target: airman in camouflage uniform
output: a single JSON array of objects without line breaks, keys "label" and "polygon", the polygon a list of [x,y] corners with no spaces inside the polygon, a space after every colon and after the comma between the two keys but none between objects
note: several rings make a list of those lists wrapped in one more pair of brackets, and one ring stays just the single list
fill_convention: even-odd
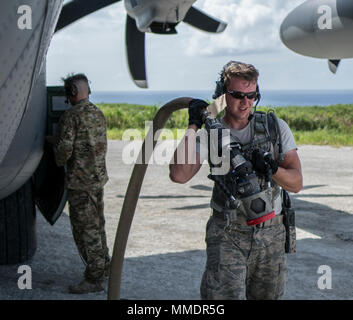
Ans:
[{"label": "airman in camouflage uniform", "polygon": [[65,80],[65,87],[75,84],[75,96],[67,94],[73,107],[66,111],[60,119],[57,129],[54,149],[56,160],[58,166],[67,165],[66,182],[68,197],[71,224],[74,239],[80,254],[86,264],[86,268],[83,281],[79,285],[69,287],[69,291],[73,293],[84,293],[104,290],[105,284],[104,275],[108,270],[110,262],[104,226],[105,222],[103,210],[104,206],[103,199],[103,188],[108,180],[105,158],[107,150],[106,121],[102,111],[88,100],[89,86],[84,75],[75,75]]},{"label": "airman in camouflage uniform", "polygon": [[[287,272],[285,250],[285,228],[281,211],[281,201],[279,186],[286,190],[293,192],[299,192],[302,187],[301,167],[294,138],[287,124],[282,120],[278,118],[279,132],[276,138],[276,148],[274,148],[267,124],[263,127],[257,114],[251,114],[253,103],[258,91],[257,81],[259,72],[251,65],[233,61],[224,66],[216,89],[217,97],[221,96],[226,101],[225,116],[220,120],[224,128],[229,129],[231,142],[239,143],[243,146],[255,146],[263,151],[269,151],[273,157],[271,164],[272,176],[270,189],[272,208],[275,216],[254,225],[248,225],[247,214],[244,206],[232,207],[228,197],[220,186],[215,184],[211,201],[212,214],[206,227],[207,261],[200,288],[201,299],[279,299],[283,297]],[[176,183],[186,183],[198,172],[203,162],[208,159],[208,147],[201,142],[207,143],[207,131],[203,129],[196,133],[202,126],[201,111],[208,107],[208,102],[196,99],[189,101],[189,126],[184,138],[175,152],[173,161],[170,165],[170,178]],[[253,157],[251,161],[260,184],[263,176],[261,171],[266,165],[263,159]],[[233,192],[235,181],[227,181],[224,174],[219,179]],[[279,134],[282,140],[284,160],[280,162],[278,148]],[[196,163],[188,163],[189,154],[195,152]],[[266,139],[262,136],[266,133]]]},{"label": "airman in camouflage uniform", "polygon": [[237,300],[246,299],[281,299],[284,294],[287,270],[285,252],[284,254],[285,234],[284,224],[278,224],[263,226],[247,226],[245,219],[232,223],[228,226],[226,220],[218,219],[216,215],[212,215],[209,220],[206,229],[207,257],[206,269],[203,275],[200,291],[202,299],[211,300],[223,300],[230,299]]}]

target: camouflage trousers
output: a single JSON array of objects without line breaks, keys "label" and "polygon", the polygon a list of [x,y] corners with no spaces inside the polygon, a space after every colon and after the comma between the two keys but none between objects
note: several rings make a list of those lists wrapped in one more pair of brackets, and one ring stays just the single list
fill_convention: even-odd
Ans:
[{"label": "camouflage trousers", "polygon": [[103,189],[88,192],[86,191],[68,189],[68,197],[70,217],[73,235],[76,245],[81,256],[86,263],[85,278],[90,281],[100,281],[104,279],[104,274],[105,268],[110,264],[109,250],[107,246],[105,227],[104,210],[103,193]]},{"label": "camouflage trousers", "polygon": [[284,294],[287,271],[285,251],[285,229],[283,224],[269,226],[262,228],[238,224],[234,224],[225,229],[227,222],[211,217],[207,224],[206,230],[207,258],[206,269],[203,275],[200,290],[202,299],[212,300],[215,299],[231,299],[235,300],[252,299],[263,300],[272,299],[281,299]]}]

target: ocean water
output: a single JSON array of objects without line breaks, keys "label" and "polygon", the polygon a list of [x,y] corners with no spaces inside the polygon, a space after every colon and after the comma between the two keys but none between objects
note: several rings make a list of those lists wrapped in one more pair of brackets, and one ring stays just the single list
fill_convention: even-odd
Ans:
[{"label": "ocean water", "polygon": [[[287,106],[291,105],[300,106],[310,106],[314,105],[321,106],[325,106],[335,104],[349,104],[353,103],[353,90],[262,90],[261,93],[262,97],[259,105],[264,106]],[[110,91],[93,92],[91,96],[91,101],[95,103],[125,103],[147,105],[157,105],[161,106],[167,102],[176,98],[183,97],[189,97],[212,100],[213,91],[209,91],[205,90],[201,91],[165,91],[142,90],[138,91],[118,91],[114,92]]]}]

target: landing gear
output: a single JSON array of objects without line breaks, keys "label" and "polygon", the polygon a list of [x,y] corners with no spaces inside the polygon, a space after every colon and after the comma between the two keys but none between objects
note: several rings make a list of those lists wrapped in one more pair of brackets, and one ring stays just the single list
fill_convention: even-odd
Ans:
[{"label": "landing gear", "polygon": [[36,250],[37,245],[36,236],[36,212],[31,179],[19,189],[5,199],[0,200],[0,265],[21,263],[27,260],[33,256]]}]

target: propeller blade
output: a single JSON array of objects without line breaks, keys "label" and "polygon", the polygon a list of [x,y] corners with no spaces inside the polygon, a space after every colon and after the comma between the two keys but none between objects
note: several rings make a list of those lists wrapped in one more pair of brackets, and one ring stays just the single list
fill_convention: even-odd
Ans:
[{"label": "propeller blade", "polygon": [[60,30],[70,24],[102,8],[117,2],[121,0],[74,0],[64,5],[59,17],[57,25],[55,31],[56,32]]},{"label": "propeller blade", "polygon": [[200,10],[193,7],[191,7],[188,11],[183,20],[185,22],[195,27],[204,31],[216,33],[219,33],[224,31],[227,25],[226,23],[219,20],[208,15]]},{"label": "propeller blade", "polygon": [[136,85],[141,88],[147,88],[148,86],[146,78],[145,61],[145,33],[138,30],[134,19],[127,15],[126,24],[126,39],[125,37],[126,44],[126,48],[128,64],[130,73]]},{"label": "propeller blade", "polygon": [[335,60],[331,59],[333,60],[328,60],[328,62],[329,68],[332,73],[336,74],[337,70],[341,60]]}]

